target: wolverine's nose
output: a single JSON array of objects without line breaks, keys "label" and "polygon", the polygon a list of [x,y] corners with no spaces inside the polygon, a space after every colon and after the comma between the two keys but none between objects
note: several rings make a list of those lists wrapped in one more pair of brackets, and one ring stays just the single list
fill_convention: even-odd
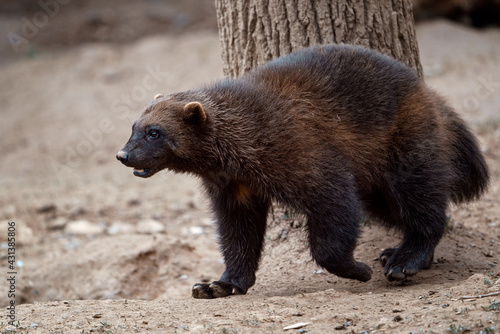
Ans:
[{"label": "wolverine's nose", "polygon": [[122,150],[117,153],[116,158],[123,163],[127,161],[128,159],[128,153]]}]

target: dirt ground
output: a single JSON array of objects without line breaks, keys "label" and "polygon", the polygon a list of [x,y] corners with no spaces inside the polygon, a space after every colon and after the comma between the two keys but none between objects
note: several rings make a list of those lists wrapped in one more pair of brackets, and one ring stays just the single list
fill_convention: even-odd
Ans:
[{"label": "dirt ground", "polygon": [[[218,279],[224,268],[207,204],[194,177],[163,172],[149,179],[136,178],[114,158],[129,136],[131,124],[139,115],[143,105],[157,93],[187,89],[223,76],[218,38],[211,24],[184,32],[145,36],[128,42],[86,39],[84,44],[42,43],[34,37],[20,53],[13,55],[6,51],[0,66],[1,143],[0,210],[0,256],[2,275],[0,282],[1,332],[68,333],[109,333],[130,332],[153,333],[305,333],[464,333],[500,333],[500,295],[477,297],[500,291],[500,29],[477,30],[444,21],[434,21],[418,25],[420,49],[427,82],[441,92],[469,123],[479,138],[491,170],[492,180],[489,191],[479,202],[449,209],[450,220],[446,235],[438,246],[433,267],[418,274],[407,283],[388,283],[376,259],[381,249],[397,245],[400,235],[367,223],[356,251],[356,258],[374,267],[372,281],[362,283],[339,278],[323,271],[312,262],[300,220],[279,209],[270,216],[264,256],[255,286],[246,295],[217,300],[197,300],[190,297],[193,283]],[[8,326],[8,299],[7,223],[16,223],[16,326]]]}]

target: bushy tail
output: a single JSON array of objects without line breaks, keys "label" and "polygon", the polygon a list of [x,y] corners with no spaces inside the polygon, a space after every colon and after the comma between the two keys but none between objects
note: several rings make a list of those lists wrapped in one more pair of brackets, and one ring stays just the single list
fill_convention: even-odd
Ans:
[{"label": "bushy tail", "polygon": [[453,202],[457,204],[470,201],[477,199],[484,193],[488,186],[489,180],[489,173],[487,165],[479,147],[477,140],[462,120],[453,114],[449,128],[452,135],[452,159],[454,175],[454,180],[451,185],[451,198]]}]

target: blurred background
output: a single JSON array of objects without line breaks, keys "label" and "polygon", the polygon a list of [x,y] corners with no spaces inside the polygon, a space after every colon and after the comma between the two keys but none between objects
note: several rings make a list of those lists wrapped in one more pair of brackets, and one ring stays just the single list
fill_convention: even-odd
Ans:
[{"label": "blurred background", "polygon": [[[134,177],[131,170],[116,161],[115,154],[128,139],[132,123],[137,119],[143,106],[156,94],[188,89],[222,77],[222,67],[213,0],[123,0],[119,1],[75,0],[0,0],[0,155],[0,206],[2,251],[0,258],[3,266],[5,262],[6,221],[15,221],[18,227],[17,264],[20,275],[18,287],[20,302],[27,302],[59,299],[152,298],[188,296],[193,282],[215,280],[224,269],[215,240],[215,232],[206,203],[193,177],[165,172],[146,180]],[[479,135],[495,176],[491,194],[475,212],[484,222],[485,233],[498,233],[495,222],[500,221],[498,205],[498,172],[500,133],[500,38],[498,1],[415,1],[419,47],[426,81],[444,95]],[[313,267],[302,243],[289,244],[272,249],[274,259],[291,256]],[[293,237],[286,227],[272,225],[269,232],[269,243],[278,243]],[[466,224],[471,212],[456,213]],[[386,232],[372,232],[371,238],[386,238]],[[290,228],[296,228],[287,215],[278,218],[289,222]],[[5,291],[6,282],[1,280],[0,291]]]}]

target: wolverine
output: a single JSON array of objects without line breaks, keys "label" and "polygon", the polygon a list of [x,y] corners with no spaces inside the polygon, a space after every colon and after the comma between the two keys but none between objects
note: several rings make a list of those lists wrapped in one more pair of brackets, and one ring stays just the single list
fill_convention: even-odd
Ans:
[{"label": "wolverine", "polygon": [[188,91],[156,96],[133,125],[131,138],[117,155],[117,159],[133,170],[135,176],[146,178],[163,169],[198,175],[210,199],[226,269],[219,280],[208,284],[195,284],[191,292],[194,298],[213,298],[244,294],[254,285],[263,247],[267,216],[273,201],[299,212],[306,218],[305,227],[312,257],[317,264],[335,275],[364,282],[370,280],[373,271],[369,266],[354,259],[353,254],[360,232],[361,217],[365,216],[402,232],[402,239],[398,247],[385,249],[379,257],[388,281],[403,280],[432,265],[435,247],[443,236],[447,219],[446,212],[450,202],[461,203],[477,199],[487,188],[489,177],[487,165],[474,136],[459,116],[407,66],[389,57],[362,47],[343,45],[321,45],[300,50],[274,60],[236,79],[226,79]]}]

